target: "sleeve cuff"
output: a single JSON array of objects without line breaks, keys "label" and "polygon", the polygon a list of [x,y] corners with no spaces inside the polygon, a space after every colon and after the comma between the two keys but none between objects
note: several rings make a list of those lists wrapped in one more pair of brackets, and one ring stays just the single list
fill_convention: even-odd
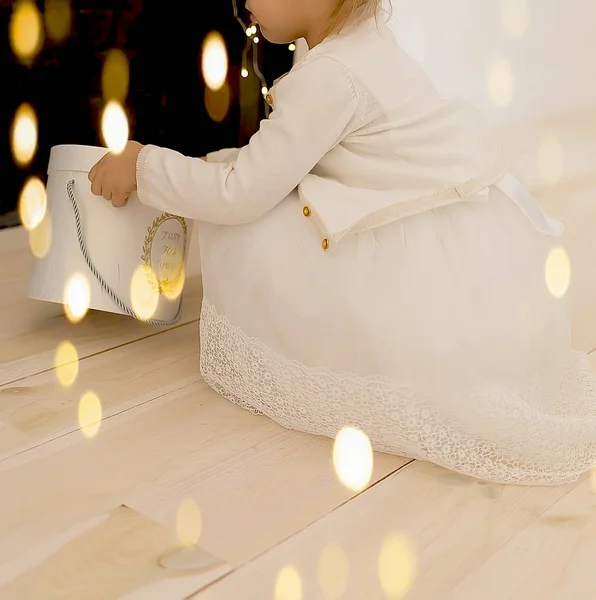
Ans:
[{"label": "sleeve cuff", "polygon": [[148,180],[149,168],[147,163],[150,153],[157,148],[151,145],[147,145],[142,148],[137,158],[136,165],[137,195],[142,204],[150,205],[150,186]]}]

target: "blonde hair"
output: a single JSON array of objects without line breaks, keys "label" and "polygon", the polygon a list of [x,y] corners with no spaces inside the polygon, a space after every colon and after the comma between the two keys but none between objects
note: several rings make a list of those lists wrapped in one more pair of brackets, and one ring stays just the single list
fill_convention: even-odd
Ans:
[{"label": "blonde hair", "polygon": [[338,0],[337,6],[331,16],[331,21],[328,33],[338,33],[347,25],[360,22],[376,15],[382,4],[382,0]]}]

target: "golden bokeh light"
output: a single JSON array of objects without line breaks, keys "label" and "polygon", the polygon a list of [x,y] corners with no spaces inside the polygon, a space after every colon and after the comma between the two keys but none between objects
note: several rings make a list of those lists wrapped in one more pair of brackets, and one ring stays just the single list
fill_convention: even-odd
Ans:
[{"label": "golden bokeh light", "polygon": [[292,52],[294,52],[296,50],[296,46],[295,43],[291,43],[290,45],[289,43],[288,49]]},{"label": "golden bokeh light", "polygon": [[125,148],[128,141],[129,133],[129,124],[127,116],[121,104],[115,100],[110,100],[106,105],[103,112],[101,126],[102,134],[105,145],[115,154],[121,153]]},{"label": "golden bokeh light", "polygon": [[563,175],[564,161],[564,151],[557,135],[553,134],[546,134],[541,143],[538,154],[538,166],[541,177],[544,183],[551,185],[560,181]]},{"label": "golden bokeh light", "polygon": [[298,571],[293,565],[285,565],[277,575],[275,586],[275,600],[302,600],[303,596],[302,587],[302,581]]},{"label": "golden bokeh light", "polygon": [[564,297],[569,289],[571,278],[571,266],[569,257],[563,246],[555,246],[548,254],[545,265],[545,279],[548,290],[554,297],[559,299]]},{"label": "golden bokeh light", "polygon": [[530,21],[530,11],[529,0],[502,0],[501,14],[503,26],[506,33],[511,37],[520,37],[527,31]]},{"label": "golden bokeh light", "polygon": [[254,43],[257,44],[260,42],[260,38],[257,36],[256,35],[253,39]]},{"label": "golden bokeh light", "polygon": [[241,72],[241,76],[244,78],[247,78],[249,76],[249,72],[246,68],[242,68]]},{"label": "golden bokeh light", "polygon": [[23,187],[19,200],[19,214],[22,225],[29,231],[34,229],[42,223],[47,211],[47,199],[45,187],[42,181],[36,175],[28,178]]},{"label": "golden bokeh light", "polygon": [[103,64],[101,83],[103,96],[105,100],[116,100],[123,103],[128,94],[129,84],[130,79],[129,64],[127,57],[123,51],[119,49],[112,49],[108,51]]},{"label": "golden bokeh light", "polygon": [[46,210],[46,214],[40,223],[36,227],[29,231],[29,244],[32,255],[39,259],[44,258],[48,253],[51,246],[52,238],[52,222],[50,212]]},{"label": "golden bokeh light", "polygon": [[379,557],[378,573],[381,586],[386,597],[391,600],[401,600],[412,588],[416,575],[416,553],[413,545],[405,535],[391,535],[383,541]]},{"label": "golden bokeh light", "polygon": [[184,261],[181,261],[180,269],[177,275],[171,280],[165,281],[162,285],[162,290],[165,297],[170,300],[177,300],[182,295],[184,288],[186,277],[186,273]]},{"label": "golden bokeh light", "polygon": [[100,429],[102,416],[102,406],[99,398],[94,392],[88,391],[80,399],[78,407],[78,422],[82,432],[85,437],[90,438],[94,437]]},{"label": "golden bokeh light", "polygon": [[365,433],[358,429],[350,427],[346,427],[339,432],[335,440],[333,452],[333,462],[336,474],[341,483],[349,489],[355,492],[359,492],[366,488],[371,479],[373,467],[373,454],[370,442]]},{"label": "golden bokeh light", "polygon": [[179,543],[186,547],[196,546],[202,533],[202,517],[201,512],[196,502],[192,499],[188,498],[183,501],[178,508],[176,518],[176,530]]},{"label": "golden bokeh light", "polygon": [[269,91],[267,87],[265,86],[263,86],[261,90],[262,95],[265,96],[267,95]]},{"label": "golden bokeh light", "polygon": [[505,107],[512,103],[515,90],[515,78],[509,62],[503,58],[494,58],[487,67],[486,78],[486,84],[488,92],[492,102],[499,107]]},{"label": "golden bokeh light", "polygon": [[79,362],[78,353],[75,346],[70,341],[61,341],[56,350],[55,359],[56,374],[59,382],[65,387],[70,387],[75,381],[78,375],[79,369]]},{"label": "golden bokeh light", "polygon": [[145,265],[140,265],[134,272],[131,280],[130,293],[132,308],[138,318],[142,320],[149,320],[154,316],[159,304],[159,287],[156,275],[152,269]]},{"label": "golden bokeh light", "polygon": [[70,0],[45,0],[45,6],[44,15],[46,30],[48,35],[55,43],[60,43],[66,40],[70,33],[72,24],[72,12]]},{"label": "golden bokeh light", "polygon": [[348,557],[342,548],[338,544],[332,543],[325,547],[319,560],[318,569],[318,581],[325,598],[329,600],[334,600],[342,597],[348,588],[349,566]]},{"label": "golden bokeh light", "polygon": [[11,146],[14,162],[18,165],[22,167],[28,166],[35,154],[38,144],[38,128],[37,117],[35,111],[31,105],[26,102],[20,105],[15,114],[11,130]]},{"label": "golden bokeh light", "polygon": [[84,318],[88,311],[90,306],[91,296],[90,286],[88,280],[83,274],[75,273],[68,280],[65,286],[63,300],[64,307],[67,318],[73,323],[78,323]]},{"label": "golden bokeh light", "polygon": [[9,27],[9,35],[11,47],[15,55],[24,63],[31,63],[42,47],[44,38],[42,16],[35,2],[31,0],[18,0],[14,4]]},{"label": "golden bokeh light", "polygon": [[202,73],[207,87],[213,91],[219,91],[226,81],[228,70],[228,57],[226,45],[224,40],[220,33],[215,31],[208,34],[203,43],[201,60],[202,66]]},{"label": "golden bokeh light", "polygon": [[225,119],[231,106],[232,97],[229,85],[226,82],[218,91],[214,91],[207,87],[205,89],[205,107],[209,116],[214,122],[219,123]]}]

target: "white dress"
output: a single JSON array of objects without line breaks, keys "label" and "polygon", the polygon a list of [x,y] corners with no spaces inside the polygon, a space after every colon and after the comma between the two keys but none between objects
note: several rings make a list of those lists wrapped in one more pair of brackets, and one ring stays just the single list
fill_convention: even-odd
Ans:
[{"label": "white dress", "polygon": [[201,319],[201,371],[208,384],[230,401],[292,429],[332,437],[346,424],[364,430],[376,450],[429,461],[470,476],[499,482],[553,484],[574,480],[593,465],[596,452],[596,386],[585,355],[571,349],[569,323],[563,304],[549,293],[544,276],[547,254],[557,239],[540,233],[519,206],[493,186],[487,200],[442,207],[346,238],[332,258],[323,253],[294,193],[264,217],[246,226],[228,227],[200,223],[199,232],[205,294]]},{"label": "white dress", "polygon": [[521,484],[555,484],[575,480],[596,461],[596,385],[585,355],[571,350],[570,327],[562,301],[550,295],[545,280],[546,257],[557,240],[557,224],[548,219],[521,185],[500,168],[498,146],[471,114],[440,98],[420,68],[398,49],[387,31],[371,22],[318,45],[269,93],[273,111],[248,146],[205,162],[161,148],[144,147],[137,163],[138,195],[144,204],[197,220],[205,293],[201,321],[201,370],[206,381],[223,396],[254,413],[266,415],[286,427],[333,438],[344,425],[362,428],[377,450],[429,461],[480,479]]}]

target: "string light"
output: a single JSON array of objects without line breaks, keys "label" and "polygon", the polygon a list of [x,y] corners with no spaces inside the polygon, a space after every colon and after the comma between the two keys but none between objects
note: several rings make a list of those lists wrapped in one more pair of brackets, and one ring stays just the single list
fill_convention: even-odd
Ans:
[{"label": "string light", "polygon": [[[263,88],[267,87],[266,81],[258,65],[258,56],[254,49],[253,42],[258,44],[258,38],[253,38],[257,32],[257,25],[253,23],[248,27],[245,24],[243,20],[239,16],[237,0],[232,0],[233,12],[234,17],[241,27],[247,38],[247,42],[243,51],[241,76],[244,78],[248,78],[248,71],[247,67],[248,59],[248,53],[252,50],[252,62],[253,70],[260,82]],[[266,116],[268,116],[270,111],[270,107],[265,100],[264,104]]]},{"label": "string light", "polygon": [[296,49],[296,47],[295,43],[291,43],[288,48],[290,50],[288,51],[294,52]]}]

